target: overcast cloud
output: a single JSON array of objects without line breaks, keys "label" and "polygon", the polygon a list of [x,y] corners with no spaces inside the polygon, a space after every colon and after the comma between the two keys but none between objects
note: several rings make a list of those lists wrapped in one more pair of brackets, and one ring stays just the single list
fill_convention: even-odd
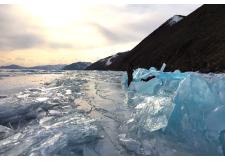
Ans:
[{"label": "overcast cloud", "polygon": [[[56,53],[60,50],[66,50],[74,52],[74,53],[84,51],[87,53],[94,49],[98,49],[98,53],[105,48],[112,46],[119,46],[118,50],[127,50],[128,43],[138,43],[168,19],[176,14],[187,15],[200,6],[200,5],[143,5],[125,5],[121,6],[105,5],[98,5],[84,6],[80,8],[80,12],[75,12],[76,10],[62,9],[58,14],[61,12],[63,15],[54,17],[53,8],[46,8],[53,14],[51,15],[46,12],[46,17],[42,12],[40,7],[40,14],[37,9],[36,14],[31,8],[31,12],[27,11],[23,11],[23,7],[15,5],[0,5],[0,54],[12,54],[12,52],[6,52],[11,50],[15,54],[17,50],[29,50],[28,57],[32,49],[47,51],[48,50],[55,51],[48,54]],[[100,53],[100,55],[94,54],[90,54],[90,61],[100,57],[105,53]],[[65,24],[60,24],[60,20],[66,20]],[[24,59],[19,57],[17,53],[17,58],[20,62]],[[0,63],[7,61],[0,57]],[[110,53],[108,52],[104,55],[107,56],[116,53]],[[77,55],[77,59],[79,59],[79,55]],[[71,15],[71,20],[69,19]]]}]

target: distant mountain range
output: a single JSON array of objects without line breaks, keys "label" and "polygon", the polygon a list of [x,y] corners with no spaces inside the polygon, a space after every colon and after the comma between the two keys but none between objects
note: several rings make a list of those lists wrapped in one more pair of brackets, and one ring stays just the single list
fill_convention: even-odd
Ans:
[{"label": "distant mountain range", "polygon": [[6,66],[0,66],[0,69],[31,69],[46,70],[82,70],[84,69],[92,63],[88,62],[76,62],[78,63],[74,63],[69,65],[62,64],[54,65],[45,65],[41,66],[27,67],[16,65],[15,64]]},{"label": "distant mountain range", "polygon": [[47,70],[61,70],[67,65],[62,64],[54,65],[45,65],[41,66],[27,67],[16,65],[12,64],[14,65],[2,66],[0,66],[0,69],[32,69]]},{"label": "distant mountain range", "polygon": [[64,67],[63,70],[84,70],[85,69],[93,63],[87,62],[75,62],[77,63],[73,63]]},{"label": "distant mountain range", "polygon": [[218,5],[203,5],[187,16],[176,15],[169,19],[132,49],[130,51],[114,55],[98,61],[94,63],[87,68],[89,70],[126,70],[129,65],[131,65],[135,68],[141,67],[144,68],[148,68],[152,66],[159,68],[163,63],[167,63],[166,70],[172,70],[179,69],[183,71],[217,72],[225,72],[225,9],[225,5],[220,4]]},{"label": "distant mountain range", "polygon": [[47,65],[39,66],[29,67],[29,69],[33,69],[46,70],[61,70],[67,65],[63,64],[60,64],[56,65]]},{"label": "distant mountain range", "polygon": [[25,67],[17,65],[11,64],[13,65],[4,66],[0,66],[0,69],[25,69]]}]

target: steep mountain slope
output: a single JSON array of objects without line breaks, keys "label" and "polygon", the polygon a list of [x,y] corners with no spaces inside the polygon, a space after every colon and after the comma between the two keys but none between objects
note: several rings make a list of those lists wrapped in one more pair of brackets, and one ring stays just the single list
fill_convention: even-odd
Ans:
[{"label": "steep mountain slope", "polygon": [[122,53],[118,53],[114,55],[107,57],[96,62],[92,64],[85,69],[89,70],[121,70],[122,66],[124,65],[122,64],[124,59],[127,55],[130,52],[120,52]]},{"label": "steep mountain slope", "polygon": [[89,62],[75,62],[77,63],[73,63],[64,67],[63,70],[83,70],[89,66],[90,65],[92,64]]},{"label": "steep mountain slope", "polygon": [[221,72],[225,70],[225,9],[225,5],[203,5],[195,11],[186,17],[178,16],[173,17],[167,21],[156,30],[149,35],[128,53],[119,64],[112,62],[108,68],[109,70],[113,70],[118,67],[120,71],[121,70],[125,70],[129,64],[133,64],[134,68],[140,67],[149,68],[150,66],[154,66],[159,68],[164,61],[167,65],[166,70],[172,70],[179,69],[183,71],[189,71],[214,72]]}]

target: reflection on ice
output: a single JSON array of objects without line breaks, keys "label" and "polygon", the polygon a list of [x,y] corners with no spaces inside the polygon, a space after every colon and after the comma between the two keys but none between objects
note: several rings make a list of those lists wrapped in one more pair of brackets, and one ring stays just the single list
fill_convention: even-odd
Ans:
[{"label": "reflection on ice", "polygon": [[40,97],[35,99],[40,102],[44,102],[48,100],[50,98],[44,97]]},{"label": "reflection on ice", "polygon": [[3,155],[83,155],[84,149],[83,145],[88,144],[91,142],[95,141],[99,138],[98,133],[98,128],[95,122],[95,120],[83,115],[79,111],[73,101],[80,97],[81,87],[86,81],[79,76],[79,73],[75,74],[66,72],[64,77],[56,80],[49,84],[39,88],[30,88],[19,93],[11,96],[5,99],[0,100],[0,154]]}]

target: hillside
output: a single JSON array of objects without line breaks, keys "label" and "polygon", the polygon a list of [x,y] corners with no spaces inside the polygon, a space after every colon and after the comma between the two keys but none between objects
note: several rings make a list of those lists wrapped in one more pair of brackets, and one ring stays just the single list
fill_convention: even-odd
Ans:
[{"label": "hillside", "polygon": [[[109,66],[108,64],[107,70],[126,70],[127,66],[131,64],[136,68],[140,67],[149,68],[150,66],[154,66],[159,68],[164,61],[167,65],[166,70],[172,70],[179,69],[183,71],[217,72],[223,72],[225,69],[225,21],[225,5],[204,5],[185,17],[178,15],[174,16],[163,24],[143,40],[136,46],[131,50],[122,58],[118,56]],[[94,63],[90,69],[97,69],[94,65],[100,61]],[[98,67],[98,69],[105,69],[103,65],[102,68]],[[115,60],[120,59],[119,63]]]},{"label": "hillside", "polygon": [[90,65],[92,64],[89,62],[75,62],[77,63],[73,63],[64,67],[63,70],[83,70],[85,69]]},{"label": "hillside", "polygon": [[124,59],[124,57],[126,57],[129,52],[120,52],[122,53],[118,53],[114,55],[107,57],[96,62],[92,64],[85,69],[90,70],[94,70],[92,69],[97,70],[120,70],[122,67],[122,63]]}]

